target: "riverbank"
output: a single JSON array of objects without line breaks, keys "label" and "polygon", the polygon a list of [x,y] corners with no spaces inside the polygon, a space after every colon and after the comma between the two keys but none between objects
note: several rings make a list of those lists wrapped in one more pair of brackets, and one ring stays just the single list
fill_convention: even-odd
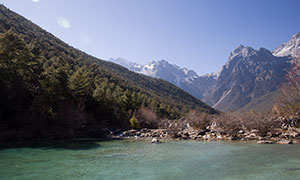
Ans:
[{"label": "riverbank", "polygon": [[144,128],[139,130],[133,129],[128,130],[121,132],[121,129],[116,133],[112,130],[108,136],[108,137],[113,138],[124,138],[143,139],[147,139],[152,140],[150,139],[167,140],[169,139],[184,140],[214,141],[220,140],[225,141],[257,141],[258,144],[295,144],[300,142],[300,128],[295,128],[291,127],[287,128],[277,128],[273,129],[269,132],[267,132],[265,136],[261,135],[261,131],[254,129],[250,130],[245,128],[238,131],[236,135],[233,136],[228,134],[219,133],[217,128],[209,128],[201,130],[190,128],[178,129],[150,129]]}]

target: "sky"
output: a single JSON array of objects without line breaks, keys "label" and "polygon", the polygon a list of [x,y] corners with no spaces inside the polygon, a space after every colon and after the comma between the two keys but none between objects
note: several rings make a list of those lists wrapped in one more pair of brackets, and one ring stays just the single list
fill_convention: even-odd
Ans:
[{"label": "sky", "polygon": [[195,70],[200,75],[217,71],[227,60],[232,50],[241,44],[257,49],[261,47],[273,50],[280,44],[289,40],[293,34],[300,32],[300,0],[295,0],[0,0],[0,3],[35,23],[41,27],[74,47],[103,60],[120,57],[137,63],[144,64],[151,60],[159,60],[164,59],[173,64]]}]

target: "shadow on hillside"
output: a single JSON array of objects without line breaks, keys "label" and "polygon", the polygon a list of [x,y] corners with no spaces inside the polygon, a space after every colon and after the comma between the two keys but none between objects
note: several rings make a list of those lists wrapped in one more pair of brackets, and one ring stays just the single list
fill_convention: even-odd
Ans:
[{"label": "shadow on hillside", "polygon": [[45,141],[25,142],[5,143],[0,143],[0,150],[22,148],[42,149],[48,150],[46,149],[57,149],[76,150],[86,150],[95,149],[101,147],[100,143],[98,143],[102,141],[114,140],[112,139],[85,139],[77,139],[75,140],[57,140]]}]

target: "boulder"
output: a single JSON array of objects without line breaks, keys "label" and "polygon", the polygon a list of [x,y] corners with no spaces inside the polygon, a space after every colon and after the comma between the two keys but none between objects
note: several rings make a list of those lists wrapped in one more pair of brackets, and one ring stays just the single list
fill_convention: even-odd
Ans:
[{"label": "boulder", "polygon": [[222,135],[218,134],[220,135],[217,135],[217,139],[219,140],[223,140],[224,139]]},{"label": "boulder", "polygon": [[155,138],[153,138],[151,142],[152,143],[161,143],[159,139]]},{"label": "boulder", "polygon": [[129,131],[128,129],[128,133],[136,133],[138,131],[134,129],[130,129]]},{"label": "boulder", "polygon": [[247,139],[252,140],[253,140],[258,138],[256,134],[254,133],[252,133],[244,137]]},{"label": "boulder", "polygon": [[258,133],[260,131],[258,130],[255,129],[251,130],[251,133]]},{"label": "boulder", "polygon": [[256,144],[273,144],[273,142],[271,141],[265,140],[261,140],[256,142],[258,143]]},{"label": "boulder", "polygon": [[299,133],[295,131],[290,131],[288,134],[289,136],[295,138],[299,136]]},{"label": "boulder", "polygon": [[275,143],[279,144],[292,144],[294,143],[290,140],[281,140]]},{"label": "boulder", "polygon": [[246,132],[244,130],[240,130],[239,129],[238,134],[244,134]]},{"label": "boulder", "polygon": [[237,137],[229,136],[227,137],[226,137],[223,139],[231,141],[238,140],[238,138]]},{"label": "boulder", "polygon": [[139,131],[142,133],[146,133],[150,131],[151,130],[146,129],[148,128],[144,128]]},{"label": "boulder", "polygon": [[200,136],[206,135],[204,134],[209,131],[204,130],[200,130],[198,133],[198,135],[202,135]]}]

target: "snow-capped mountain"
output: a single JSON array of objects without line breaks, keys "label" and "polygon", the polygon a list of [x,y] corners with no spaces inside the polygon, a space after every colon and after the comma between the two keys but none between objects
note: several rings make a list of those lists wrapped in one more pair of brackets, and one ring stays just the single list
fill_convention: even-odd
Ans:
[{"label": "snow-capped mountain", "polygon": [[117,59],[110,58],[109,61],[113,62],[128,68],[128,69],[133,71],[139,73],[152,77],[159,78],[170,82],[178,86],[182,83],[186,81],[187,82],[193,81],[193,79],[198,78],[200,78],[199,77],[195,71],[187,69],[188,68],[182,68],[176,65],[172,64],[171,64],[165,60],[153,61],[149,61],[147,64],[143,65],[131,62],[121,58],[117,58]]},{"label": "snow-capped mountain", "polygon": [[273,51],[273,55],[276,56],[292,56],[293,58],[298,57],[300,57],[300,32],[299,32],[293,36],[292,37],[288,42],[282,44],[277,48]]},{"label": "snow-capped mountain", "polygon": [[162,79],[170,82],[181,88],[210,105],[222,111],[233,110],[237,110],[242,108],[249,103],[261,97],[278,90],[285,80],[285,76],[289,69],[291,60],[295,57],[300,57],[300,33],[296,33],[287,43],[282,44],[272,52],[264,48],[254,49],[251,47],[240,45],[231,52],[227,61],[217,73],[211,73],[199,76],[195,71],[180,67],[176,65],[168,63],[166,60],[152,61],[144,65],[133,63],[119,58],[117,59],[111,59],[109,60],[124,66],[133,71],[149,76]]},{"label": "snow-capped mountain", "polygon": [[154,61],[150,61],[146,64],[143,65],[131,62],[121,58],[114,59],[110,57],[109,61],[116,63],[125,67],[132,71],[152,77],[159,78],[168,81],[181,88],[198,98],[201,99],[207,87],[212,85],[216,79],[218,75],[217,73],[212,73],[200,76],[194,71],[186,68],[182,68],[174,64],[171,64],[165,60]]}]

